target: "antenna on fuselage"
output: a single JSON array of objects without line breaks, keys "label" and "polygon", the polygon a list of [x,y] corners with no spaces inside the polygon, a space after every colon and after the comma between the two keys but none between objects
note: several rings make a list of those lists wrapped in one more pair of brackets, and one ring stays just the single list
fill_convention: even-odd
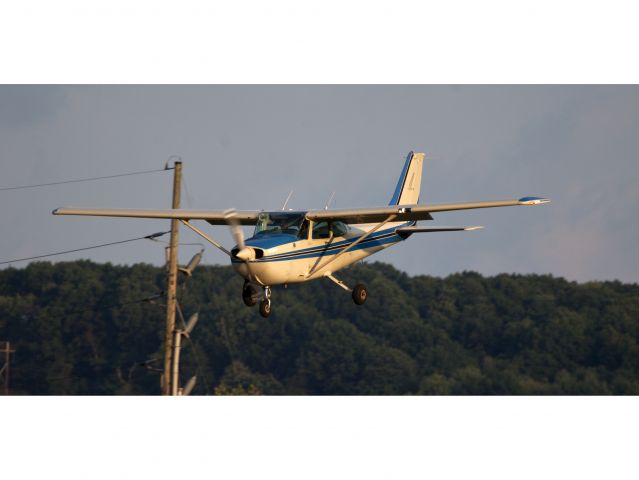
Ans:
[{"label": "antenna on fuselage", "polygon": [[334,197],[336,192],[334,191],[333,191],[328,200],[324,208],[324,210],[328,210],[329,207]]},{"label": "antenna on fuselage", "polygon": [[281,210],[283,211],[285,210],[288,203],[293,193],[293,190],[291,190],[286,199],[283,205]]}]

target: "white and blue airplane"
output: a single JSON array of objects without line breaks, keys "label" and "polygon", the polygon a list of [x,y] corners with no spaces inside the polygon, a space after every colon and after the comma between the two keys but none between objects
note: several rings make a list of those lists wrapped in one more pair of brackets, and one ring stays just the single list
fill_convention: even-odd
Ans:
[{"label": "white and blue airplane", "polygon": [[[229,256],[234,269],[245,281],[242,292],[243,302],[250,307],[260,301],[260,314],[265,318],[271,314],[271,287],[327,278],[345,290],[352,292],[352,298],[357,305],[363,305],[369,293],[362,283],[351,288],[334,276],[336,272],[375,253],[405,240],[415,233],[477,230],[483,227],[433,227],[417,226],[417,221],[433,220],[432,213],[459,210],[549,203],[548,199],[537,197],[526,197],[510,200],[436,204],[418,204],[419,200],[424,154],[409,152],[392,197],[388,206],[356,209],[332,209],[293,211],[242,211],[228,210],[220,211],[175,209],[159,210],[59,208],[53,211],[53,215],[69,215],[177,219]],[[237,245],[229,251],[193,224],[192,220],[203,220],[212,225],[229,225]],[[241,225],[251,225],[255,227],[253,235],[245,240]]]}]

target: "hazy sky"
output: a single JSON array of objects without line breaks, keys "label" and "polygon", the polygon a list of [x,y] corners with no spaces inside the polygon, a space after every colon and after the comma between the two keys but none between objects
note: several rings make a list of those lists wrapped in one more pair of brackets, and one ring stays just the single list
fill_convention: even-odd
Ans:
[{"label": "hazy sky", "polygon": [[[634,86],[15,86],[0,86],[0,187],[5,187],[160,168],[173,153],[183,158],[186,189],[182,202],[185,208],[279,209],[291,189],[295,190],[289,208],[322,208],[333,190],[335,208],[387,205],[408,150],[426,152],[421,202],[506,199],[535,194],[553,199],[551,204],[538,207],[516,207],[436,214],[432,225],[485,225],[482,231],[415,235],[406,242],[369,258],[388,262],[409,273],[442,275],[467,269],[493,275],[500,272],[547,273],[580,281],[610,279],[639,282],[638,224],[634,215],[639,203],[639,88]],[[0,191],[0,261],[131,238],[169,229],[169,221],[51,216],[52,209],[63,206],[169,208],[172,176],[170,172],[110,180],[14,191]],[[163,247],[147,240],[50,259],[56,261],[85,258],[116,263],[150,262],[158,265],[164,261]],[[229,247],[233,243],[225,227],[202,226]],[[207,247],[204,263],[229,263],[222,253]],[[183,264],[196,249],[186,246],[180,251]],[[183,241],[200,241],[195,235],[182,228]]]}]

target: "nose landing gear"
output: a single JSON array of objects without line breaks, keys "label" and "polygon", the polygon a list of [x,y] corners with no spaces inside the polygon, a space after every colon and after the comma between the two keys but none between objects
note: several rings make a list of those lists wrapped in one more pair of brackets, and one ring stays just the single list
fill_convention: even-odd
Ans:
[{"label": "nose landing gear", "polygon": [[[246,280],[242,290],[242,298],[246,306],[251,307],[257,304],[260,297],[258,290],[255,285]],[[271,289],[268,285],[263,288],[263,295],[261,300],[259,303],[259,310],[262,317],[267,318],[271,313]]]},{"label": "nose landing gear", "polygon": [[260,315],[266,319],[271,313],[271,288],[268,286],[264,286],[264,297],[259,306]]}]

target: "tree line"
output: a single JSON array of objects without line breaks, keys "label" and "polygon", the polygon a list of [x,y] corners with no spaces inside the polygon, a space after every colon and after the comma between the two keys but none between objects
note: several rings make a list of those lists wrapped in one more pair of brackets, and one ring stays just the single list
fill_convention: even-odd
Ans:
[{"label": "tree line", "polygon": [[[452,394],[456,395],[639,394],[639,285],[613,281],[578,283],[547,275],[501,275],[486,277],[470,271],[443,277],[409,276],[384,263],[359,264],[340,273],[346,284],[366,283],[370,294],[366,304],[358,308],[347,293],[326,280],[273,289],[274,313],[264,320],[255,308],[246,308],[241,299],[242,280],[227,266],[199,266],[191,278],[181,277],[177,298],[185,318],[199,310],[200,319],[182,353],[182,385],[193,375],[199,376],[193,394],[356,395]],[[126,266],[78,261],[61,263],[37,262],[20,269],[8,268],[0,271],[0,341],[8,340],[16,350],[11,363],[11,393],[38,395],[159,395],[159,376],[163,355],[165,269],[145,264]]]}]

